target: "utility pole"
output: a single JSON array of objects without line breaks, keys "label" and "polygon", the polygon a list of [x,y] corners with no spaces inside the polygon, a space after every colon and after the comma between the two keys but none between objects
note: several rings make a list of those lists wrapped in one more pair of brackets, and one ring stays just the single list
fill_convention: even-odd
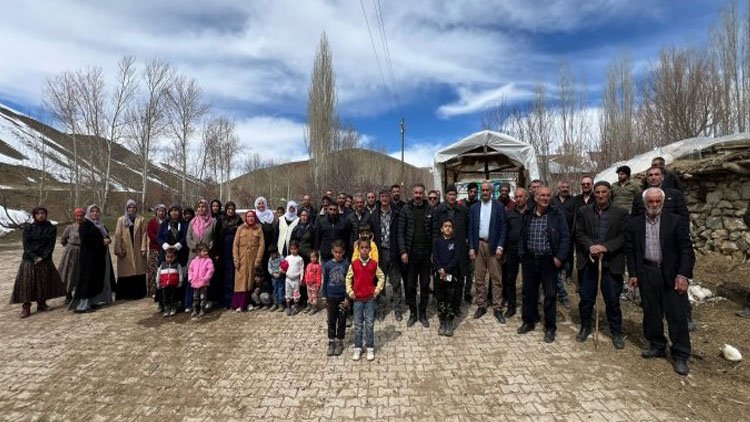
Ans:
[{"label": "utility pole", "polygon": [[400,123],[401,143],[401,161],[402,165],[401,168],[401,174],[402,184],[404,183],[405,173],[405,163],[404,159],[405,143],[405,121],[402,116]]}]

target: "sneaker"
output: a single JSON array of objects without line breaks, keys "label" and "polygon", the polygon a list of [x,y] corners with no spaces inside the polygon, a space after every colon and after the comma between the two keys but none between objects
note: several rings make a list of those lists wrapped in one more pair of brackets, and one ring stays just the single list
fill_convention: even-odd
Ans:
[{"label": "sneaker", "polygon": [[201,317],[205,316],[205,310],[200,310],[198,314],[198,318],[203,318]]},{"label": "sneaker", "polygon": [[374,348],[367,348],[367,353],[366,357],[367,361],[372,361],[375,359]]},{"label": "sneaker", "polygon": [[[196,318],[198,316],[198,312],[197,310],[193,310],[190,316],[192,317],[190,318]],[[186,312],[190,311],[188,310],[190,309],[186,309]]]},{"label": "sneaker", "polygon": [[309,313],[311,310],[311,306],[308,302],[308,304],[306,304],[302,312],[305,313]]},{"label": "sneaker", "polygon": [[316,305],[312,306],[309,312],[309,315],[313,315],[319,312],[320,308]]},{"label": "sneaker", "polygon": [[213,307],[213,303],[211,301],[207,301],[204,307],[205,310],[211,310]]},{"label": "sneaker", "polygon": [[256,310],[256,307],[251,304],[250,303],[247,307],[247,311],[249,312],[253,312],[252,311]]},{"label": "sneaker", "polygon": [[335,345],[335,341],[333,340],[329,340],[329,341],[326,354],[329,357],[334,355]]},{"label": "sneaker", "polygon": [[395,314],[395,320],[400,322],[401,320],[402,322],[403,317],[402,313],[400,311],[396,311]]},{"label": "sneaker", "polygon": [[158,304],[157,309],[157,313],[162,313],[164,312],[164,308],[162,304]]},{"label": "sneaker", "polygon": [[191,313],[191,308],[186,307],[184,310],[185,313]]},{"label": "sneaker", "polygon": [[291,306],[287,306],[286,311],[287,316],[291,316],[292,314],[292,308]]},{"label": "sneaker", "polygon": [[442,320],[441,319],[439,326],[438,335],[440,336],[444,336],[446,333],[446,321]]},{"label": "sneaker", "polygon": [[336,340],[334,350],[334,355],[336,356],[340,356],[343,352],[344,347],[343,342],[343,340]]},{"label": "sneaker", "polygon": [[169,312],[170,311],[166,310],[163,313],[163,317],[167,317],[169,316]]},{"label": "sneaker", "polygon": [[281,305],[277,305],[279,306],[278,311],[280,312],[284,312],[286,311],[286,307],[282,304]]},{"label": "sneaker", "polygon": [[176,307],[175,309],[174,307],[170,309],[169,314],[171,316],[175,316],[177,312]]},{"label": "sneaker", "polygon": [[295,305],[293,305],[291,314],[293,315],[297,315],[300,311],[300,310],[299,306]]},{"label": "sneaker", "polygon": [[271,312],[277,311],[278,309],[278,304],[273,304],[268,310]]},{"label": "sneaker", "polygon": [[354,349],[354,351],[352,359],[355,361],[359,361],[361,357],[362,352],[361,348],[358,347]]},{"label": "sneaker", "polygon": [[445,336],[450,337],[452,337],[456,326],[456,322],[454,321],[448,320],[450,321],[446,321],[446,325]]}]

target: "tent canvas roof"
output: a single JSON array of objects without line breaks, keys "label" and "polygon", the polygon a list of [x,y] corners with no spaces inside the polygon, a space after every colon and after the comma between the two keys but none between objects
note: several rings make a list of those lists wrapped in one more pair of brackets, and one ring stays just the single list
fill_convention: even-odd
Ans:
[{"label": "tent canvas roof", "polygon": [[634,157],[628,160],[618,162],[596,175],[595,181],[603,180],[613,183],[617,182],[616,168],[623,165],[629,166],[633,175],[646,171],[651,166],[651,162],[654,157],[660,156],[664,158],[667,164],[687,156],[697,151],[703,151],[714,146],[721,145],[739,144],[750,140],[750,133],[739,133],[715,138],[701,137],[691,138],[675,142],[652,150]]},{"label": "tent canvas roof", "polygon": [[462,173],[477,174],[476,179],[484,178],[483,174],[486,160],[491,173],[504,172],[517,172],[522,166],[526,170],[530,179],[539,179],[539,171],[536,155],[531,145],[502,133],[486,130],[470,135],[436,152],[434,158],[433,172],[435,187],[442,187],[444,169],[448,169]]}]

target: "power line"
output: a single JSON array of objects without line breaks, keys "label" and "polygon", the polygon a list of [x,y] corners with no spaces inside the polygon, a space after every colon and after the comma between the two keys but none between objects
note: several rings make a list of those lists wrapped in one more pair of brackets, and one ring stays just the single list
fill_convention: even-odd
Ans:
[{"label": "power line", "polygon": [[367,29],[378,67],[379,72],[385,89],[387,93],[393,102],[393,94],[390,90],[383,73],[382,67],[372,33],[370,28],[369,21],[363,2],[363,0],[360,0],[360,3],[365,20]]},{"label": "power line", "polygon": [[398,95],[396,88],[392,62],[386,35],[382,10],[382,6],[380,0],[373,0],[380,31],[381,39],[383,45],[386,58],[386,66],[388,71],[391,84],[391,90],[394,96],[395,101],[397,105],[399,104]]}]

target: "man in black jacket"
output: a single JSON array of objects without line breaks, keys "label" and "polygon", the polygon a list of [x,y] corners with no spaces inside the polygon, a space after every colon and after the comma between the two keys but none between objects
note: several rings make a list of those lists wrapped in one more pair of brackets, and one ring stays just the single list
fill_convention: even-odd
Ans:
[{"label": "man in black jacket", "polygon": [[[430,262],[432,242],[432,227],[431,223],[432,209],[425,200],[425,186],[418,183],[412,187],[412,200],[402,207],[399,214],[398,237],[398,244],[401,261],[407,270],[406,279],[406,293],[405,298],[410,310],[410,314],[407,324],[408,328],[418,321],[426,328],[430,326],[427,317],[427,306],[429,302],[430,282]],[[417,286],[419,286],[420,298],[417,307]]]},{"label": "man in black jacket", "polygon": [[351,243],[350,227],[348,222],[344,215],[339,214],[339,208],[337,204],[331,203],[328,206],[326,215],[318,219],[315,247],[320,253],[322,262],[326,262],[332,258],[332,245],[335,240],[341,240],[346,246],[346,256],[351,257],[352,250]]},{"label": "man in black jacket", "polygon": [[[665,199],[663,205],[663,212],[680,216],[685,224],[689,226],[689,214],[684,195],[680,190],[665,186],[664,181],[664,170],[658,166],[653,166],[647,170],[646,181],[649,187],[653,187],[660,188],[665,194]],[[632,215],[642,215],[645,210],[643,195],[636,195],[633,200]]]},{"label": "man in black jacket", "polygon": [[390,189],[390,193],[391,197],[392,205],[397,211],[400,211],[402,207],[406,204],[401,198],[401,186],[398,184],[393,184]]},{"label": "man in black jacket", "polygon": [[[386,189],[379,191],[379,202],[377,207],[370,216],[370,223],[373,233],[373,240],[378,249],[379,259],[378,264],[386,277],[386,281],[392,288],[392,296],[395,319],[400,322],[402,318],[403,291],[402,286],[402,268],[399,255],[398,240],[398,211],[392,206],[390,193]],[[386,302],[386,295],[382,294],[377,297],[378,307],[378,318],[382,319],[385,314]]]},{"label": "man in black jacket", "polygon": [[668,324],[669,334],[672,345],[670,351],[673,361],[673,368],[679,375],[687,375],[689,371],[687,363],[691,353],[691,348],[687,321],[688,300],[687,296],[688,280],[692,276],[695,259],[688,227],[680,217],[663,211],[665,195],[660,188],[649,188],[642,194],[646,204],[646,213],[631,217],[625,233],[627,266],[629,275],[628,285],[632,288],[639,287],[642,299],[644,336],[649,343],[649,348],[641,353],[643,358],[665,357],[667,341],[664,336],[663,321],[665,316]]},{"label": "man in black jacket", "polygon": [[[684,190],[678,178],[672,173],[666,170],[666,163],[664,158],[659,156],[652,159],[651,167],[658,167],[662,169],[663,177],[663,184],[662,188],[667,188],[679,190],[681,192]],[[647,180],[644,180],[642,187],[644,189],[651,187]]]},{"label": "man in black jacket", "polygon": [[453,235],[457,242],[459,249],[458,253],[460,257],[459,262],[459,274],[456,288],[453,290],[456,296],[453,304],[454,312],[459,316],[462,296],[464,291],[465,279],[468,273],[468,267],[469,263],[467,243],[468,219],[468,209],[457,203],[457,187],[452,184],[447,187],[445,195],[445,202],[439,205],[434,212],[432,220],[432,238],[435,239],[441,235],[440,232],[443,222],[449,219],[453,221]]},{"label": "man in black jacket", "polygon": [[[619,301],[623,286],[623,275],[625,263],[624,248],[625,227],[627,223],[628,213],[625,209],[610,204],[611,185],[605,181],[598,181],[594,187],[595,203],[579,209],[575,233],[575,241],[577,248],[577,258],[583,272],[583,277],[580,292],[579,312],[581,319],[581,328],[576,338],[580,342],[584,342],[591,333],[592,312],[598,293],[598,278],[601,277],[601,288],[606,308],[606,313],[612,337],[612,341],[616,349],[621,349],[625,346],[622,334],[622,314]],[[598,259],[602,262],[601,276],[599,273]]]},{"label": "man in black jacket", "polygon": [[[565,214],[566,219],[571,235],[571,244],[573,241],[574,221],[577,210],[577,204],[574,197],[570,194],[570,183],[566,180],[558,182],[558,192],[552,199],[552,205]],[[570,304],[566,285],[566,281],[571,279],[574,265],[574,254],[570,253],[568,258],[564,264],[564,271],[560,270],[560,275],[558,283],[558,298],[564,307],[568,307]]]},{"label": "man in black jacket", "polygon": [[354,245],[359,235],[359,227],[364,224],[369,224],[369,219],[370,215],[365,206],[365,201],[364,196],[360,193],[356,193],[353,198],[353,210],[346,215],[351,231],[351,244]]},{"label": "man in black jacket", "polygon": [[502,279],[503,291],[502,296],[506,299],[507,307],[505,317],[509,318],[515,315],[517,306],[517,290],[516,283],[520,266],[519,245],[523,224],[523,217],[531,210],[528,204],[528,193],[525,188],[520,187],[515,190],[515,207],[507,212],[507,232],[505,252],[505,259],[502,265]]}]

